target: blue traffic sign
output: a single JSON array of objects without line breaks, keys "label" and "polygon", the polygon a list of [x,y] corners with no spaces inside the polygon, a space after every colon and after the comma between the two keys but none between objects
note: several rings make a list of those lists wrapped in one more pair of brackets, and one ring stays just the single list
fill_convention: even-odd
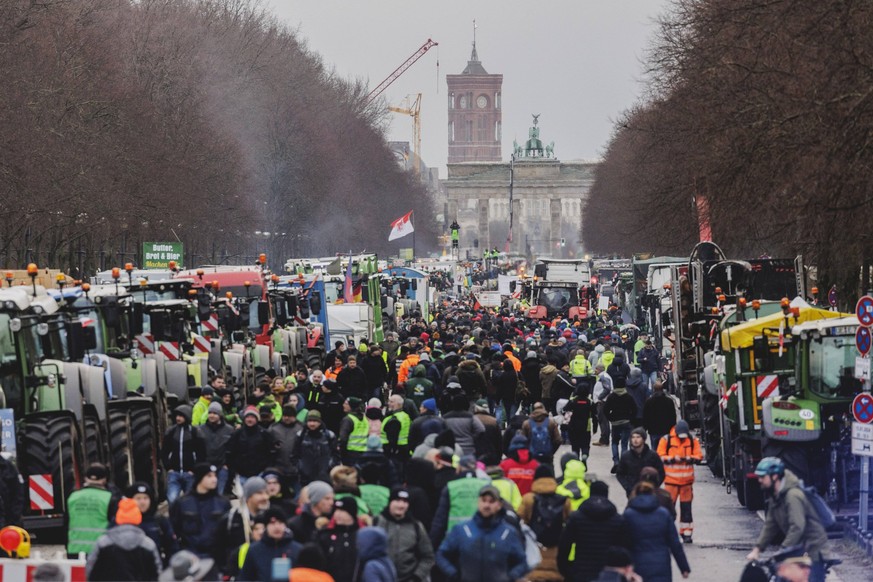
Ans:
[{"label": "blue traffic sign", "polygon": [[866,356],[870,352],[871,346],[873,343],[873,336],[869,327],[863,327],[859,326],[856,332],[856,347],[858,351],[862,356]]},{"label": "blue traffic sign", "polygon": [[858,300],[856,307],[856,315],[859,321],[860,325],[867,327],[873,326],[873,296],[865,295]]},{"label": "blue traffic sign", "polygon": [[854,418],[857,422],[867,424],[873,422],[873,397],[870,393],[862,392],[855,397],[852,404],[852,410]]}]

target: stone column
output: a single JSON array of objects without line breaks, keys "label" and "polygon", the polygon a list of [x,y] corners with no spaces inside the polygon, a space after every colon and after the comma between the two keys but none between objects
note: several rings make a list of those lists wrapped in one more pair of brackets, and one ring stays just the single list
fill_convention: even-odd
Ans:
[{"label": "stone column", "polygon": [[479,199],[477,203],[479,211],[479,222],[478,220],[479,231],[476,236],[479,238],[479,246],[478,253],[480,258],[485,247],[491,249],[489,221],[489,211],[490,201],[487,199]]},{"label": "stone column", "polygon": [[552,254],[556,255],[559,253],[555,253],[555,245],[560,241],[561,233],[561,223],[562,203],[561,199],[555,198],[550,199],[550,217],[549,240],[549,244]]}]

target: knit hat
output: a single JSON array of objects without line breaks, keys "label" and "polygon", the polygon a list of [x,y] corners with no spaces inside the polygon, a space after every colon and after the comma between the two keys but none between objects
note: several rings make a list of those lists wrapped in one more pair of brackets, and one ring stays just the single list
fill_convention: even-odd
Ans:
[{"label": "knit hat", "polygon": [[140,525],[142,520],[142,515],[136,503],[132,498],[124,497],[119,501],[115,519],[116,525]]},{"label": "knit hat", "polygon": [[243,419],[247,416],[252,415],[256,417],[257,418],[259,418],[259,414],[258,411],[255,406],[250,405],[245,408],[243,412]]},{"label": "knit hat", "polygon": [[459,469],[469,471],[475,471],[477,464],[477,460],[475,456],[471,455],[465,455],[460,458],[459,463]]},{"label": "knit hat", "polygon": [[201,395],[206,396],[213,396],[215,395],[215,391],[213,387],[209,386],[204,386],[201,391]]},{"label": "knit hat", "polygon": [[262,478],[257,476],[249,477],[243,486],[243,500],[247,500],[252,495],[256,493],[265,492],[267,487],[266,481]]},{"label": "knit hat", "polygon": [[261,418],[271,418],[273,415],[273,407],[269,405],[265,404],[260,406],[259,410],[259,414]]},{"label": "knit hat", "polygon": [[554,478],[555,474],[553,469],[550,465],[544,464],[540,464],[536,469],[534,473],[534,480],[542,478]]},{"label": "knit hat", "polygon": [[208,409],[208,413],[213,413],[221,415],[223,413],[223,409],[220,403],[214,401],[209,404]]},{"label": "knit hat", "polygon": [[437,410],[436,402],[434,398],[425,399],[422,403],[422,407],[434,414]]},{"label": "knit hat", "polygon": [[336,499],[334,503],[334,510],[340,510],[344,511],[354,518],[357,518],[358,509],[356,499],[350,496]]},{"label": "knit hat", "polygon": [[383,417],[383,413],[381,409],[377,407],[368,407],[365,411],[365,415],[367,419],[374,420],[381,420]]},{"label": "knit hat", "polygon": [[660,486],[661,482],[661,477],[657,469],[653,467],[648,466],[641,468],[640,474],[639,481],[648,481],[656,486]]},{"label": "knit hat", "polygon": [[207,463],[199,463],[194,466],[192,470],[194,480],[193,484],[195,488],[200,482],[203,478],[211,472],[216,473],[218,472],[218,468],[214,465]]},{"label": "knit hat", "polygon": [[308,421],[312,420],[316,420],[320,421],[322,420],[322,416],[319,410],[309,410],[306,419]]},{"label": "knit hat", "polygon": [[528,439],[521,434],[518,434],[511,439],[508,449],[511,452],[516,451],[522,449],[528,449],[529,445]]},{"label": "knit hat", "polygon": [[679,420],[676,424],[675,431],[676,429],[676,434],[679,438],[684,439],[688,438],[690,433],[690,429],[688,423],[684,420]]},{"label": "knit hat", "polygon": [[273,519],[281,523],[285,523],[288,518],[285,513],[279,506],[271,506],[267,509],[261,514],[261,518],[265,524],[269,524]]},{"label": "knit hat", "polygon": [[320,480],[310,482],[306,487],[310,504],[317,504],[325,497],[334,492],[331,486],[325,482]]},{"label": "knit hat", "polygon": [[528,351],[526,355],[526,359],[537,359],[538,357],[536,352],[534,351]]},{"label": "knit hat", "polygon": [[282,408],[282,412],[283,416],[296,417],[297,413],[296,407],[292,404],[285,404]]},{"label": "knit hat", "polygon": [[404,500],[408,502],[410,499],[410,493],[405,487],[399,486],[392,489],[389,498],[389,502],[397,500]]},{"label": "knit hat", "polygon": [[594,481],[590,486],[590,497],[599,497],[608,498],[609,490],[608,484],[602,481]]},{"label": "knit hat", "polygon": [[425,352],[421,353],[423,354],[420,354],[419,361],[427,361],[427,362],[431,361],[431,358],[429,354]]},{"label": "knit hat", "polygon": [[259,476],[266,482],[272,479],[277,480],[281,482],[283,476],[282,472],[278,469],[274,467],[267,467]]},{"label": "knit hat", "polygon": [[641,436],[644,441],[648,438],[648,437],[647,433],[645,429],[641,427],[636,427],[638,428],[634,428],[631,432],[631,436],[636,435],[637,435]]},{"label": "knit hat", "polygon": [[358,409],[363,403],[362,399],[352,396],[348,398],[348,400],[349,406],[354,410]]}]

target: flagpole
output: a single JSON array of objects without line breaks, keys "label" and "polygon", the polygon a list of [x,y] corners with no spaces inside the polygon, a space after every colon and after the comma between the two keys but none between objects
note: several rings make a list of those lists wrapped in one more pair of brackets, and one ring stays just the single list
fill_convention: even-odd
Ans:
[{"label": "flagpole", "polygon": [[410,218],[410,223],[411,221],[413,227],[412,250],[412,260],[414,263],[415,257],[415,236],[414,215],[414,209],[411,213]]}]

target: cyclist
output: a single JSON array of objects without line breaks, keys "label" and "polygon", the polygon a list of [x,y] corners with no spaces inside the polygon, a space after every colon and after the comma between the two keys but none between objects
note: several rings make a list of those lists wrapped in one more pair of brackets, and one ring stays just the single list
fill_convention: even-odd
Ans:
[{"label": "cyclist", "polygon": [[760,553],[781,538],[781,548],[788,548],[802,544],[812,561],[809,578],[810,582],[825,582],[825,573],[824,554],[827,544],[827,534],[818,517],[817,513],[808,500],[796,475],[786,468],[782,460],[775,457],[766,457],[758,463],[755,472],[762,490],[770,498],[764,526],[754,547],[747,557],[748,560],[758,560]]}]

